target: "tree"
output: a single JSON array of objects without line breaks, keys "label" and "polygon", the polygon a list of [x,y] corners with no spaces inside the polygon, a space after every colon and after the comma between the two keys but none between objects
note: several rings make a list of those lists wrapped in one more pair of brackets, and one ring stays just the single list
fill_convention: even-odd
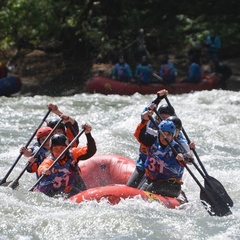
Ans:
[{"label": "tree", "polygon": [[1,0],[0,23],[1,28],[0,37],[0,46],[2,49],[11,47],[15,47],[19,51],[26,48],[31,50],[40,49],[48,53],[55,52],[62,53],[65,60],[70,65],[77,62],[84,64],[84,69],[89,69],[92,63],[98,61],[108,61],[113,60],[115,56],[124,51],[128,54],[132,52],[133,48],[127,48],[136,38],[140,28],[145,29],[147,47],[151,54],[156,55],[171,51],[176,52],[191,42],[193,38],[203,40],[208,30],[213,28],[217,30],[223,41],[230,46],[234,46],[238,43],[240,36],[239,16],[238,11],[240,3],[236,0],[220,0],[216,3],[212,0],[206,2],[179,0],[181,1],[169,0],[168,2],[161,0],[132,1],[122,0],[103,0],[99,1],[89,0],[43,0],[39,1],[33,0]]}]

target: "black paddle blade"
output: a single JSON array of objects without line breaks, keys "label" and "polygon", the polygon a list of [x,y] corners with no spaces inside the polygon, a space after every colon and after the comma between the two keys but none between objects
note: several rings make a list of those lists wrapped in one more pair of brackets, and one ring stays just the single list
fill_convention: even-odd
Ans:
[{"label": "black paddle blade", "polygon": [[[4,184],[4,183],[3,179],[0,179],[0,186]],[[6,182],[6,181],[5,180],[5,182]]]},{"label": "black paddle blade", "polygon": [[214,177],[208,176],[207,175],[207,179],[204,182],[205,187],[210,187],[210,188],[215,190],[215,192],[219,194],[219,195],[225,203],[229,205],[231,207],[233,207],[233,202],[232,200],[221,183],[216,179]]},{"label": "black paddle blade", "polygon": [[4,186],[5,187],[9,185],[12,181],[7,181],[9,182],[5,181],[1,181],[0,179],[0,186]]},{"label": "black paddle blade", "polygon": [[200,198],[205,208],[211,216],[221,216],[219,217],[231,215],[232,213],[229,207],[223,200],[219,195],[219,194],[214,191],[214,190],[208,187],[204,187],[206,188],[201,189],[200,194]]},{"label": "black paddle blade", "polygon": [[15,189],[19,186],[19,182],[18,181],[14,181],[12,182],[7,186],[10,187],[14,190]]}]

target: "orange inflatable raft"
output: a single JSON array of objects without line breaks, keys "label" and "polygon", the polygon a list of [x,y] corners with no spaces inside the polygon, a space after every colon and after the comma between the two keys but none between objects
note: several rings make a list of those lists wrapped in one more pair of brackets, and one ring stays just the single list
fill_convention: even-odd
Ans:
[{"label": "orange inflatable raft", "polygon": [[86,81],[86,88],[89,93],[99,93],[107,95],[109,94],[128,95],[132,95],[138,92],[140,94],[155,94],[157,90],[164,89],[168,90],[172,94],[179,94],[190,93],[196,91],[210,90],[219,88],[219,77],[216,75],[207,74],[203,74],[200,83],[181,83],[182,79],[177,79],[175,83],[168,84],[159,82],[152,83],[147,85],[140,85],[135,83],[127,82],[123,82],[117,81],[113,79],[102,76],[94,76]]},{"label": "orange inflatable raft", "polygon": [[107,199],[110,204],[115,204],[119,203],[122,199],[133,198],[138,196],[147,201],[157,201],[169,208],[174,208],[181,205],[183,203],[181,201],[175,198],[170,197],[162,196],[137,189],[125,185],[135,168],[135,162],[132,160],[122,156],[116,155],[97,155],[85,161],[80,161],[79,165],[81,169],[81,174],[89,190],[86,190],[68,199],[79,203],[87,201],[95,200],[99,202],[103,199]]}]

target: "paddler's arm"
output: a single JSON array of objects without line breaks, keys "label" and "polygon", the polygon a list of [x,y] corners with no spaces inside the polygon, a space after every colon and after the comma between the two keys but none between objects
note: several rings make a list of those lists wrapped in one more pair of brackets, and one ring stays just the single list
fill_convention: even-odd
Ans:
[{"label": "paddler's arm", "polygon": [[53,162],[52,160],[47,158],[48,159],[46,159],[39,165],[38,170],[38,176],[40,176],[44,174],[45,175],[49,175],[52,173],[50,172],[52,171],[48,170],[52,164]]},{"label": "paddler's arm", "polygon": [[149,114],[152,115],[153,111],[149,109],[141,114],[142,120],[140,124],[139,123],[135,131],[134,135],[138,141],[142,144],[143,144],[148,147],[152,145],[155,141],[156,140],[156,136],[154,136],[148,133],[147,130],[147,125],[149,120]]},{"label": "paddler's arm", "polygon": [[88,124],[86,123],[82,125],[82,128],[85,129],[85,133],[87,140],[87,146],[79,148],[74,148],[72,149],[73,153],[74,159],[78,160],[76,161],[85,160],[91,158],[96,152],[97,150],[95,141],[91,134],[92,127]]}]

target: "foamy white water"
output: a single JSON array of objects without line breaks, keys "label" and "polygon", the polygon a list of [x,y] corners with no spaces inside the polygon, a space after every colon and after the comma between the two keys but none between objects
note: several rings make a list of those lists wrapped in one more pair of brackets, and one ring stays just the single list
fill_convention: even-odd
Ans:
[{"label": "foamy white water", "polygon": [[[240,96],[238,92],[214,90],[181,95],[169,95],[169,99],[177,114],[181,118],[184,127],[190,139],[196,142],[198,154],[209,174],[217,179],[222,183],[234,202],[233,214],[226,217],[213,217],[208,214],[201,203],[199,198],[200,188],[185,170],[183,188],[191,202],[182,209],[167,209],[157,202],[147,203],[138,198],[121,201],[119,205],[111,206],[105,201],[100,203],[92,202],[77,204],[50,198],[40,193],[33,193],[28,191],[36,181],[34,174],[25,173],[19,181],[20,185],[16,190],[6,187],[0,186],[0,240],[14,239],[18,240],[59,239],[173,239],[219,240],[239,239],[240,233],[240,183],[240,136],[239,131],[240,119],[239,112]],[[97,154],[118,154],[136,160],[138,156],[138,144],[133,135],[135,129],[140,120],[140,114],[145,105],[156,97],[153,95],[141,95],[127,96],[91,94],[81,94],[68,97],[58,97],[38,96],[32,97],[0,98],[1,107],[0,136],[1,140],[0,157],[0,178],[3,178],[18,156],[20,146],[25,145],[47,112],[47,102],[57,103],[61,111],[74,117],[80,124],[85,121],[91,124],[93,128],[92,134],[97,142]],[[27,159],[22,157],[7,180],[14,180],[20,173],[24,167]],[[202,179],[192,165],[192,170],[197,177],[203,183]],[[83,135],[80,139],[80,144],[85,144],[86,140]],[[49,119],[55,116],[50,114]]]}]

